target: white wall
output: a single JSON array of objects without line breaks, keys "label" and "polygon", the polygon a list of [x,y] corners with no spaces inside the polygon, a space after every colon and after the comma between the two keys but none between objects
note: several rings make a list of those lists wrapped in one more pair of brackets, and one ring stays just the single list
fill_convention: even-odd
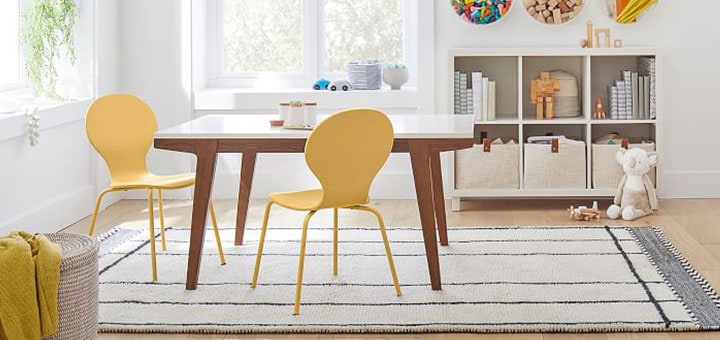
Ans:
[{"label": "white wall", "polygon": [[[147,102],[155,112],[160,129],[174,125],[191,119],[190,85],[190,61],[189,0],[121,0],[119,8],[119,31],[120,35],[118,57],[120,62],[119,87],[121,92],[129,93],[139,96]],[[152,150],[149,156],[149,167],[158,174],[183,172],[190,172],[192,157],[177,153],[158,150]],[[167,192],[166,197],[187,197],[187,191],[182,196],[176,191]],[[147,197],[145,192],[128,193],[125,197]]]},{"label": "white wall", "polygon": [[[29,146],[25,132],[25,118],[21,116],[0,117],[0,189],[0,236],[8,231],[18,229],[33,232],[51,232],[61,229],[91,213],[99,181],[101,186],[106,178],[85,136],[83,118],[90,101],[84,100],[78,102],[45,108],[40,113],[41,133],[39,146],[34,148]],[[117,0],[104,0],[100,1],[82,0],[77,2],[80,16],[76,26],[76,48],[81,76],[86,79],[88,91],[93,89],[99,93],[116,92],[118,86],[117,77],[118,61],[115,57],[117,50]],[[105,202],[112,203],[112,197]],[[94,74],[97,78],[93,84]],[[96,62],[94,69],[93,58]]]},{"label": "white wall", "polygon": [[686,1],[663,1],[640,18],[637,24],[627,25],[616,24],[605,15],[605,1],[589,0],[577,20],[558,27],[542,24],[530,19],[516,1],[511,14],[494,24],[484,27],[475,27],[460,20],[450,9],[447,1],[435,1],[436,18],[435,27],[435,50],[436,109],[440,112],[447,111],[452,84],[448,84],[448,50],[455,48],[469,47],[568,46],[576,47],[585,34],[585,22],[590,18],[597,27],[611,27],[613,38],[622,38],[626,46],[650,46],[658,49],[662,59],[660,72],[662,87],[658,97],[662,106],[661,142],[662,148],[660,158],[665,174],[661,193],[666,197],[720,197],[720,158],[716,156],[715,146],[720,144],[720,135],[716,132],[720,124],[720,117],[717,113],[717,92],[720,75],[720,47],[715,42],[720,41],[720,23],[714,16],[720,9],[720,1],[706,0],[694,1],[691,8]]},{"label": "white wall", "polygon": [[[720,159],[713,156],[714,146],[720,142],[720,135],[714,133],[720,122],[720,116],[715,113],[716,101],[714,97],[720,72],[715,62],[720,59],[720,49],[715,43],[720,37],[720,23],[712,16],[720,10],[720,1],[698,0],[691,8],[683,1],[662,1],[636,24],[625,26],[613,23],[605,14],[603,0],[588,1],[578,20],[558,27],[547,26],[537,23],[526,15],[517,3],[509,16],[497,23],[486,27],[474,27],[458,19],[450,9],[447,1],[418,1],[420,23],[418,35],[426,47],[421,49],[419,82],[423,92],[418,107],[421,112],[447,112],[450,86],[447,82],[448,54],[449,49],[464,47],[522,46],[575,47],[585,32],[584,22],[590,17],[598,27],[611,26],[613,36],[622,38],[627,46],[653,46],[662,54],[662,92],[659,96],[663,106],[662,142],[664,146],[661,158],[665,172],[663,194],[668,197],[720,197]],[[120,4],[120,87],[122,91],[134,93],[146,99],[155,110],[162,128],[187,120],[204,112],[193,113],[188,89],[192,88],[188,44],[191,40],[188,31],[190,0],[123,0]],[[253,195],[260,198],[275,190],[289,190],[313,184],[300,157],[268,155],[259,157],[256,171]],[[414,190],[407,156],[394,158],[382,172],[374,189],[374,197],[413,197]],[[223,157],[219,163],[214,197],[234,198],[237,192],[237,172],[239,168],[239,157]],[[154,151],[151,156],[151,167],[158,172],[188,171],[192,169],[192,157],[161,151]],[[692,152],[686,151],[692,141],[701,141],[694,136],[701,136],[702,144],[694,143]]]}]

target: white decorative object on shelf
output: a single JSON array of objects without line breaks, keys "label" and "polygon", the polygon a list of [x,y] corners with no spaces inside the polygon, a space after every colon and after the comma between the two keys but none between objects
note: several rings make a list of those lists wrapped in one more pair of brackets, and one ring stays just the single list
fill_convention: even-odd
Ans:
[{"label": "white decorative object on shelf", "polygon": [[26,109],[27,126],[27,130],[30,146],[34,147],[39,144],[40,128],[40,118],[37,112],[38,110],[36,106],[27,106]]},{"label": "white decorative object on shelf", "polygon": [[387,64],[382,73],[383,81],[390,86],[392,90],[398,90],[409,80],[409,76],[408,69],[404,64],[400,63],[396,63],[392,62]]},{"label": "white decorative object on shelf", "polygon": [[[473,48],[450,50],[447,80],[450,85],[446,91],[448,102],[447,111],[462,114],[467,113],[467,96],[463,90],[469,86],[465,75],[482,72],[482,76],[494,80],[496,88],[495,103],[496,120],[475,120],[475,131],[485,132],[493,138],[511,138],[518,141],[517,170],[520,182],[517,188],[494,188],[483,183],[485,178],[459,178],[455,176],[484,176],[471,170],[473,158],[468,157],[470,151],[451,153],[449,179],[453,210],[460,210],[460,200],[465,198],[524,197],[613,197],[615,185],[594,185],[606,181],[607,171],[602,170],[617,165],[599,156],[599,146],[593,144],[594,138],[614,132],[630,138],[654,141],[655,150],[662,151],[661,124],[662,109],[654,99],[655,92],[651,89],[661,87],[652,80],[660,78],[659,57],[656,50],[648,48],[625,47],[621,49],[540,48]],[[567,84],[561,88],[555,99],[556,118],[536,120],[536,105],[531,103],[530,82],[542,71],[561,70],[566,73],[554,75],[561,78],[566,75]],[[638,101],[649,96],[654,100],[643,99],[642,110],[648,112],[654,107],[656,113],[632,119],[593,119],[593,111],[599,100],[608,117],[622,109],[633,108],[632,72],[638,72]],[[550,146],[526,145],[528,136],[564,136],[578,140],[579,146],[560,145],[558,153],[552,155]],[[663,183],[662,168],[657,168],[656,186],[661,191]],[[623,71],[630,71],[629,84],[614,82],[624,76]],[[644,94],[639,93],[641,77],[646,84]],[[562,154],[570,151],[574,153],[566,158]],[[610,98],[616,96],[613,108]],[[494,172],[486,169],[485,174]]]}]

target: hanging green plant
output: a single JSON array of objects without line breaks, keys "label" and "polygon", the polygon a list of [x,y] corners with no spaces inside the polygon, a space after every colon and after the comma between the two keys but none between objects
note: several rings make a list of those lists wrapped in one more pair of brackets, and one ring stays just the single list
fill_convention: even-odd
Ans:
[{"label": "hanging green plant", "polygon": [[73,31],[77,16],[77,7],[73,0],[32,0],[31,4],[22,16],[25,24],[23,38],[27,48],[26,69],[28,77],[37,94],[56,99],[61,99],[55,89],[58,75],[55,63],[61,58],[66,58],[72,65],[76,60]]}]

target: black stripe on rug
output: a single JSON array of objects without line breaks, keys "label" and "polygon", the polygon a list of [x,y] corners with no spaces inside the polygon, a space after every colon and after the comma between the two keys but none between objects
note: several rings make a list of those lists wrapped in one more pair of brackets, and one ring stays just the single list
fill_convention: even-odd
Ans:
[{"label": "black stripe on rug", "polygon": [[[639,285],[639,282],[615,282],[605,281],[583,282],[524,282],[502,281],[488,282],[443,282],[443,286],[467,286],[490,285],[529,285],[552,286],[561,286],[565,285],[569,286],[582,285]],[[140,281],[100,281],[104,285],[143,285],[166,286],[185,286],[186,282],[162,282]],[[336,286],[384,287],[390,287],[395,286],[391,283],[384,284],[382,283],[303,283],[303,286],[315,286],[319,287]],[[206,283],[198,282],[198,286],[244,285],[249,286],[251,282],[239,282],[231,281],[229,282],[216,282]],[[296,286],[296,282],[288,282],[286,283],[258,283],[257,286]],[[400,287],[429,287],[430,283],[417,283],[415,284],[401,283]],[[648,284],[667,284],[663,281],[644,281]]]},{"label": "black stripe on rug", "polygon": [[[600,300],[578,301],[567,300],[563,301],[471,301],[409,302],[366,303],[358,302],[303,302],[302,306],[353,306],[376,307],[399,306],[433,306],[456,305],[585,305],[608,304],[635,304],[662,303],[681,302],[677,299],[669,300]],[[101,301],[100,304],[114,305],[121,304],[156,305],[190,306],[271,306],[276,307],[289,306],[293,306],[295,302],[240,302],[206,301],[183,302],[173,301],[152,301],[130,300],[119,300],[115,301]]]},{"label": "black stripe on rug", "polygon": [[629,269],[634,276],[642,286],[648,297],[650,302],[651,302],[657,311],[659,315],[665,323],[666,328],[670,328],[670,321],[662,308],[659,303],[656,299],[643,279],[639,275],[634,265],[612,231],[606,225],[605,229],[615,241],[615,245],[621,253]]}]

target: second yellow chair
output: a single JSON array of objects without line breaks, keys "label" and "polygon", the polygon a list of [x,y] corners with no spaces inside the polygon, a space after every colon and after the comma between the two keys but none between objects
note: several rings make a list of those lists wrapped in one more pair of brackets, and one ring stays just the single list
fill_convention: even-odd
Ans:
[{"label": "second yellow chair", "polygon": [[369,191],[372,181],[386,161],[392,148],[394,138],[393,129],[388,117],[375,109],[354,109],[339,112],[322,121],[309,136],[305,148],[305,159],[310,169],[320,182],[322,189],[294,192],[271,194],[266,206],[251,287],[256,288],[271,205],[276,204],[293,210],[308,211],[303,222],[294,308],[293,314],[299,314],[304,262],[309,220],[319,209],[333,209],[333,275],[337,275],[338,259],[338,209],[343,208],[370,212],[375,215],[378,221],[396,293],[399,297],[402,293],[399,284],[382,216],[378,210],[366,205],[369,201]]},{"label": "second yellow chair", "polygon": [[[88,110],[85,123],[86,133],[92,145],[104,159],[107,164],[111,182],[110,187],[104,190],[98,195],[90,224],[89,235],[93,234],[99,208],[103,196],[109,192],[139,189],[146,189],[148,194],[148,206],[152,275],[153,281],[157,281],[153,201],[153,190],[157,190],[158,194],[162,250],[166,250],[162,189],[178,189],[195,185],[195,175],[191,173],[174,175],[154,175],[148,169],[146,163],[147,154],[152,144],[154,134],[157,130],[156,118],[150,107],[139,98],[126,94],[112,94],[96,99]],[[209,209],[221,264],[226,264],[212,203],[211,201]]]}]

